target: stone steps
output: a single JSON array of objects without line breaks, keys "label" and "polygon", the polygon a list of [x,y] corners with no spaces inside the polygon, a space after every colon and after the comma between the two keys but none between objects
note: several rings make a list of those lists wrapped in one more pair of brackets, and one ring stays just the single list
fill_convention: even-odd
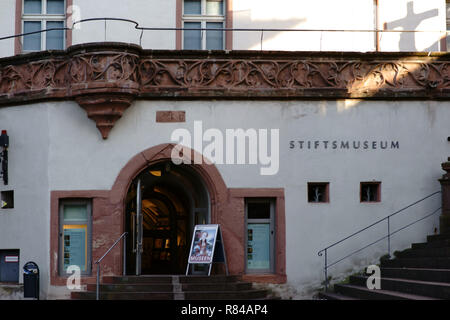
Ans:
[{"label": "stone steps", "polygon": [[319,299],[332,300],[359,300],[357,299],[352,297],[339,294],[331,292],[320,292],[319,295]]},{"label": "stone steps", "polygon": [[[243,282],[239,276],[223,276],[219,275],[209,276],[181,276],[163,275],[161,276],[107,276],[103,277],[100,287],[100,299],[105,300],[241,300],[266,299],[268,294],[267,290],[259,289],[254,289],[251,283]],[[89,300],[96,299],[96,284],[88,284],[85,292],[72,292],[70,298],[80,300]]]},{"label": "stone steps", "polygon": [[423,258],[444,257],[450,257],[450,247],[442,247],[438,248],[434,248],[412,249],[407,249],[401,252],[396,253],[396,257],[399,258]]},{"label": "stone steps", "polygon": [[450,283],[450,269],[439,269],[417,268],[381,268],[381,277],[394,278],[415,279],[425,281]]},{"label": "stone steps", "polygon": [[[100,284],[100,291],[117,292],[169,292],[173,290],[174,285],[169,283],[154,283],[150,284],[146,283],[137,283],[133,284]],[[192,283],[181,283],[179,289],[185,292],[190,291],[194,292],[203,291],[232,291],[249,290],[253,287],[251,283],[241,283],[231,282],[229,283],[215,283],[211,284],[207,283],[198,284]],[[87,284],[87,291],[96,291],[96,284]]]},{"label": "stone steps", "polygon": [[[178,293],[170,292],[110,292],[100,291],[100,300],[249,300],[262,299],[266,298],[267,294],[266,290],[244,290],[246,291],[232,292],[205,291],[195,292],[182,292]],[[89,291],[87,292],[72,292],[71,298],[77,300],[96,300],[96,291]]]},{"label": "stone steps", "polygon": [[450,234],[428,235],[426,243],[416,243],[412,244],[411,248],[395,254],[396,259],[383,259],[380,264],[381,278],[381,289],[368,289],[367,284],[368,275],[349,276],[349,284],[338,284],[334,285],[334,293],[326,292],[318,294],[320,298],[334,300],[344,300],[348,298],[374,300],[421,300],[450,299]]},{"label": "stone steps", "polygon": [[381,267],[400,268],[416,268],[439,269],[450,269],[450,257],[434,257],[430,258],[424,257],[418,258],[401,258],[390,260],[381,260]]},{"label": "stone steps", "polygon": [[421,243],[413,243],[411,247],[413,248],[411,249],[420,249],[437,248],[450,247],[450,239],[447,239],[443,240],[434,240],[429,242]]},{"label": "stone steps", "polygon": [[436,300],[436,299],[424,296],[416,295],[381,289],[379,290],[371,290],[365,287],[354,285],[348,284],[350,285],[335,285],[334,288],[335,292],[339,294],[362,300]]},{"label": "stone steps", "polygon": [[[381,288],[384,290],[394,291],[409,294],[413,294],[421,296],[424,296],[441,299],[450,299],[450,283],[433,282],[427,281],[423,281],[408,279],[393,278],[389,278],[381,277]],[[367,276],[350,276],[350,283],[357,285],[366,287]]]},{"label": "stone steps", "polygon": [[102,277],[102,283],[164,283],[168,283],[172,284],[174,280],[180,283],[216,283],[235,282],[243,280],[241,276],[233,275],[227,276],[223,275],[203,276],[191,275],[193,276],[177,275],[144,275],[140,276],[106,276]]}]

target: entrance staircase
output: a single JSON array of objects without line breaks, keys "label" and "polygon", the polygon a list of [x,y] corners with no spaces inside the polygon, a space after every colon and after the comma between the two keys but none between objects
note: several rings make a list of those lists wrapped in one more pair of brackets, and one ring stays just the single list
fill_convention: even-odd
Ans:
[{"label": "entrance staircase", "polygon": [[349,280],[349,284],[335,284],[333,291],[319,293],[319,298],[330,300],[421,300],[450,299],[450,234],[437,235],[427,236],[427,243],[414,243],[410,248],[396,254],[395,259],[385,260],[381,260],[380,268],[381,270],[381,289],[368,289],[366,285],[368,275],[351,276]]},{"label": "entrance staircase", "polygon": [[[213,275],[209,276],[159,275],[148,276],[103,276],[100,288],[100,299],[103,300],[230,300],[243,299],[247,300],[260,299],[267,299],[268,290],[254,289],[251,282],[243,282],[240,276]],[[89,300],[96,299],[96,284],[87,284],[87,291],[81,292],[72,292],[70,298],[80,300]]]}]

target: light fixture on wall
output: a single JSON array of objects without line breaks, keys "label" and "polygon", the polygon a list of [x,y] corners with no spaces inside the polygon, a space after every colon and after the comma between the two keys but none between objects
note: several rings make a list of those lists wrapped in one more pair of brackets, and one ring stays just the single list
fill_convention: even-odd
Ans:
[{"label": "light fixture on wall", "polygon": [[4,184],[7,185],[8,183],[8,155],[9,137],[6,130],[2,130],[1,132],[0,139],[0,147],[2,148],[2,152],[0,153],[0,157],[1,169],[0,174],[2,175]]}]

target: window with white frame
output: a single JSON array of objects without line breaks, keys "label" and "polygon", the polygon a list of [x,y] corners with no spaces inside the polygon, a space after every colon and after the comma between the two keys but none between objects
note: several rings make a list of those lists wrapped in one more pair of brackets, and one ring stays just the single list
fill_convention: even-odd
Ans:
[{"label": "window with white frame", "polygon": [[448,0],[446,2],[446,41],[447,51],[450,51],[450,1]]},{"label": "window with white frame", "polygon": [[225,24],[225,5],[223,0],[183,0],[183,26],[185,29],[183,33],[183,48],[193,50],[223,50],[224,46],[224,31],[219,29],[223,29]]},{"label": "window with white frame", "polygon": [[[53,29],[64,28],[65,24],[65,6],[66,8],[65,0],[23,0],[22,25],[23,34],[48,29]],[[22,41],[22,50],[25,52],[31,51],[52,50],[63,50],[65,46],[64,43],[65,41],[64,36],[65,32],[62,30],[55,30],[39,33],[35,33],[23,36]]]}]

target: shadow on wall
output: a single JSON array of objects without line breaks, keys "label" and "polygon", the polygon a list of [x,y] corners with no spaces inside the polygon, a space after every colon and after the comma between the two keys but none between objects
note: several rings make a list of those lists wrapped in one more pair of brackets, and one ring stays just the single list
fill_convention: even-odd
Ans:
[{"label": "shadow on wall", "polygon": [[[264,33],[258,30],[252,31],[234,31],[239,35],[242,33],[251,33],[243,40],[235,42],[237,50],[284,50],[317,51],[316,44],[320,42],[318,46],[322,52],[322,41],[331,41],[337,37],[340,33],[331,33],[332,37],[327,36],[327,40],[323,39],[324,33],[319,30],[317,31],[264,31]],[[422,12],[415,12],[413,0],[406,3],[406,14],[403,18],[384,23],[383,30],[395,30],[399,32],[381,32],[381,40],[384,37],[395,46],[396,42],[393,37],[398,37],[398,48],[392,51],[423,51],[425,52],[446,50],[445,45],[441,48],[439,40],[424,48],[418,45],[418,38],[429,38],[431,34],[434,38],[436,32],[440,32],[434,29],[429,32],[425,32],[418,29],[422,22],[438,16],[440,11],[437,8]],[[301,18],[261,20],[256,20],[251,17],[253,10],[240,10],[232,12],[234,17],[239,17],[239,20],[249,22],[241,27],[243,28],[260,29],[264,28],[269,29],[301,29],[301,25],[309,20],[305,17]],[[360,35],[354,32],[354,36],[358,35],[358,39],[370,38],[367,44],[363,44],[363,47],[367,46],[371,41],[375,41],[376,34],[371,32],[364,32]],[[348,47],[341,48],[340,45],[348,46],[348,42],[344,41],[336,47],[330,50],[343,51],[348,51]],[[443,31],[441,37],[445,40],[445,34]],[[356,51],[365,51],[368,49],[356,49]],[[419,31],[417,32],[401,32],[402,30],[407,31]],[[353,38],[349,41],[356,41]],[[371,51],[376,51],[374,47]]]},{"label": "shadow on wall", "polygon": [[[392,30],[396,28],[401,28],[404,30],[417,30],[418,26],[425,20],[438,16],[439,12],[438,9],[434,9],[430,10],[420,13],[415,13],[414,8],[414,4],[412,0],[407,3],[407,15],[403,18],[385,23],[383,27],[384,30]],[[439,51],[439,42],[436,42],[427,48],[422,49],[418,50],[416,43],[416,39],[417,33],[411,32],[400,32],[399,49],[401,51]]]},{"label": "shadow on wall", "polygon": [[[248,25],[241,26],[238,28],[261,29],[294,29],[299,28],[299,25],[307,21],[307,18],[274,19],[268,20],[253,20],[251,17],[251,10],[233,11],[233,17],[239,16],[242,21],[249,21]],[[232,48],[236,50],[265,50],[264,45],[265,42],[269,42],[275,39],[284,33],[292,34],[301,34],[301,31],[267,31],[261,32],[259,29],[254,31],[234,31],[234,33],[242,34],[249,33],[249,36],[245,35],[245,42],[238,43],[237,48]],[[281,47],[276,50],[286,50]],[[238,35],[234,34],[234,38]]]}]

